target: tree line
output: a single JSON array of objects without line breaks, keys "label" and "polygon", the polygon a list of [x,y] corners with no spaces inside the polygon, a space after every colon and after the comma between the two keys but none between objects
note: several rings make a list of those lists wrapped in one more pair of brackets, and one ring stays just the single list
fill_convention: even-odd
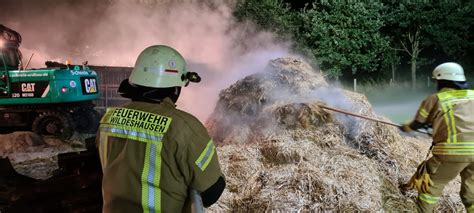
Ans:
[{"label": "tree line", "polygon": [[320,67],[330,78],[347,79],[357,78],[362,80],[376,82],[389,79],[410,79],[413,87],[415,87],[420,70],[431,71],[437,64],[448,61],[455,61],[462,64],[466,71],[474,69],[474,34],[474,1],[399,1],[391,0],[381,1],[333,0],[307,1],[257,0],[238,0],[233,14],[239,22],[252,21],[260,27],[275,33],[280,40],[293,40],[293,49],[316,62]]}]

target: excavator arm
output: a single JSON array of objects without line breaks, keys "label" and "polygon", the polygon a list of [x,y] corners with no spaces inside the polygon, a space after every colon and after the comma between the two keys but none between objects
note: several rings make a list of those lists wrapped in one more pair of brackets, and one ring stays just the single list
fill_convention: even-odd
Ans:
[{"label": "excavator arm", "polygon": [[17,32],[5,26],[0,24],[0,39],[2,43],[0,47],[5,48],[13,48],[18,49],[20,45],[22,39],[20,34]]},{"label": "excavator arm", "polygon": [[17,32],[5,26],[0,24],[0,70],[13,70],[20,69],[21,56],[21,52],[19,51],[19,47],[22,40],[21,35]]}]

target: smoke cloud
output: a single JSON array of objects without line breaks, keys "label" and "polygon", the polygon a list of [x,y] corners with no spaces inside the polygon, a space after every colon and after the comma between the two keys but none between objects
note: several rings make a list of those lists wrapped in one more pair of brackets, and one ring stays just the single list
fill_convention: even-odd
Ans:
[{"label": "smoke cloud", "polygon": [[186,59],[190,70],[199,73],[203,79],[200,84],[192,84],[184,89],[177,106],[193,114],[203,122],[213,110],[220,90],[228,86],[244,76],[263,69],[269,60],[288,55],[288,43],[277,42],[271,33],[258,31],[252,24],[246,23],[240,24],[235,22],[232,15],[233,1],[207,0],[203,1],[187,0],[101,0],[97,1],[78,0],[1,0],[0,23],[17,31],[24,37],[21,47],[25,62],[33,52],[32,67],[43,67],[46,60],[65,62],[68,58],[77,64],[87,60],[91,65],[122,66],[133,66],[137,56],[146,47],[157,44],[164,44],[176,48]]}]

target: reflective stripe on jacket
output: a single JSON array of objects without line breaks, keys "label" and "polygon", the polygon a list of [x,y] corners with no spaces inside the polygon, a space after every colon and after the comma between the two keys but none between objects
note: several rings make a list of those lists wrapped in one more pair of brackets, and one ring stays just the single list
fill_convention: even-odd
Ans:
[{"label": "reflective stripe on jacket", "polygon": [[215,183],[222,174],[220,169],[214,144],[208,134],[204,126],[193,116],[180,110],[175,109],[173,102],[167,98],[162,103],[156,104],[141,102],[132,102],[120,108],[109,108],[101,121],[100,130],[97,137],[103,172],[103,188],[104,212],[179,212],[183,210],[185,203],[189,202],[188,193],[188,186],[202,192]]},{"label": "reflective stripe on jacket", "polygon": [[421,123],[429,123],[433,124],[433,140],[434,146],[432,152],[436,155],[469,156],[474,156],[474,90],[465,90],[443,89],[439,93],[430,96],[424,100],[419,109],[416,118],[417,121]]}]

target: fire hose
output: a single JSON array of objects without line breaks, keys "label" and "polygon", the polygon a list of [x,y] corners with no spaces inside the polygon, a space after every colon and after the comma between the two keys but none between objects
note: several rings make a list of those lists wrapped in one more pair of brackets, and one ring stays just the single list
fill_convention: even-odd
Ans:
[{"label": "fire hose", "polygon": [[[402,125],[390,122],[372,118],[365,116],[353,113],[339,109],[334,108],[322,105],[317,105],[320,107],[324,109],[340,113],[355,117],[361,118],[363,119],[372,121],[385,124],[387,125],[394,126],[400,128],[402,127]],[[419,130],[414,130],[414,131],[425,134],[430,135],[430,133],[425,131]]]}]

